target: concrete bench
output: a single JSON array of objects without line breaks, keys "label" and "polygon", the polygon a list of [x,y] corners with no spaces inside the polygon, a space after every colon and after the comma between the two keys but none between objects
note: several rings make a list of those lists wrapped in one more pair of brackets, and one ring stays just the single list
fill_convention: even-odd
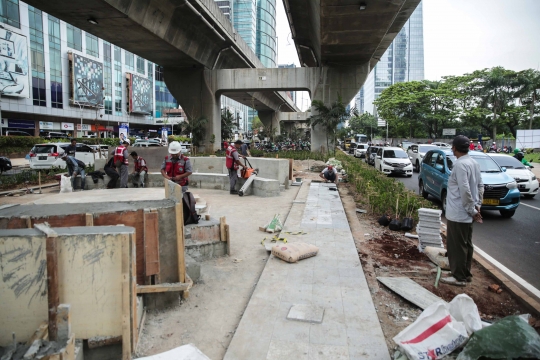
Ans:
[{"label": "concrete bench", "polygon": [[[229,191],[229,178],[227,174],[213,173],[193,173],[189,178],[189,188],[194,189],[200,188],[203,189],[212,189]],[[280,184],[279,180],[256,177],[253,183],[244,195],[253,195],[263,197],[272,197],[280,195]],[[147,178],[146,187],[164,187],[164,179],[161,173],[152,172],[147,174]],[[106,188],[106,184],[111,180],[106,174],[103,181],[101,178],[95,185],[90,175],[86,177],[86,190],[98,189],[102,189]],[[239,179],[237,186],[237,191],[245,183],[246,179]],[[75,183],[77,188],[80,187],[80,178],[76,178]],[[133,187],[132,183],[128,181],[128,187]],[[120,181],[117,181],[117,187],[119,187]]]}]

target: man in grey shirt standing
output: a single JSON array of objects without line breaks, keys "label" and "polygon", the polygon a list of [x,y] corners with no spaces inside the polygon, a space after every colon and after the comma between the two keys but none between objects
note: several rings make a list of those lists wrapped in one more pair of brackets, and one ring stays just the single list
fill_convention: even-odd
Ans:
[{"label": "man in grey shirt standing", "polygon": [[471,266],[474,248],[472,243],[473,221],[481,223],[482,219],[480,212],[484,189],[479,164],[468,155],[469,149],[469,138],[459,135],[454,138],[452,145],[452,150],[457,159],[454,163],[448,182],[448,192],[446,200],[447,235],[447,250],[452,276],[440,279],[442,283],[458,286],[466,286],[466,282],[472,282]]}]

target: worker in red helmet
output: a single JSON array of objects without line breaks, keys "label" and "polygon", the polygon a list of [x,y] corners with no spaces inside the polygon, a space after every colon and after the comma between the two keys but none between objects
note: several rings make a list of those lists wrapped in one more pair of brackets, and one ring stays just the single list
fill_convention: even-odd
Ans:
[{"label": "worker in red helmet", "polygon": [[327,182],[335,183],[337,186],[338,178],[338,173],[337,169],[333,166],[329,165],[318,175]]}]

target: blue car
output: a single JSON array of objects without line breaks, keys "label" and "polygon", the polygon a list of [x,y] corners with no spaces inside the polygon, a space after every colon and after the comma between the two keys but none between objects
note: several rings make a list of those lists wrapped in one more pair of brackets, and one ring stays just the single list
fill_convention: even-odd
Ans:
[{"label": "blue car", "polygon": [[[514,214],[520,202],[520,193],[515,180],[505,172],[505,167],[501,168],[493,159],[486,154],[473,151],[468,153],[473,159],[479,163],[481,172],[482,180],[484,184],[484,195],[483,199],[482,210],[498,210],[503,218],[511,218]],[[428,195],[432,195],[442,202],[443,212],[446,212],[446,200],[448,181],[449,176],[456,159],[451,150],[443,149],[437,149],[428,151],[422,161],[419,176],[419,194],[427,199]]]}]

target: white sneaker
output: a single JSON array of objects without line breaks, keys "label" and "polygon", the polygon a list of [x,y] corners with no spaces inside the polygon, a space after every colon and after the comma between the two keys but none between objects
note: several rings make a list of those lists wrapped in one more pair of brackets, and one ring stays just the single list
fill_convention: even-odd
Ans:
[{"label": "white sneaker", "polygon": [[443,283],[450,285],[464,287],[467,285],[466,281],[459,281],[453,277],[449,277],[442,278],[439,280]]}]

